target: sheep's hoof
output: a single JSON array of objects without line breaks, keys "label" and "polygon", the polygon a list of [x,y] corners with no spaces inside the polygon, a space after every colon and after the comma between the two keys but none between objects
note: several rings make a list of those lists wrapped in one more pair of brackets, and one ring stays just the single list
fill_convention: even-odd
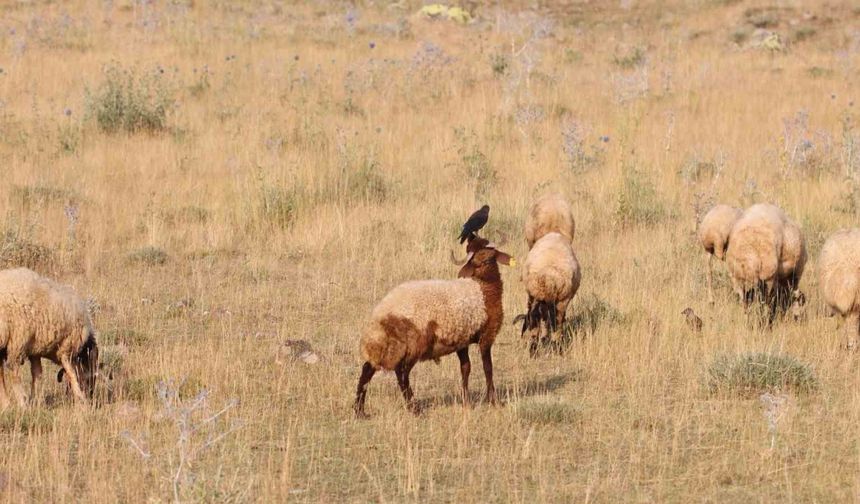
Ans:
[{"label": "sheep's hoof", "polygon": [[356,402],[353,406],[354,415],[356,419],[367,419],[371,417],[366,413],[364,409],[364,405]]}]

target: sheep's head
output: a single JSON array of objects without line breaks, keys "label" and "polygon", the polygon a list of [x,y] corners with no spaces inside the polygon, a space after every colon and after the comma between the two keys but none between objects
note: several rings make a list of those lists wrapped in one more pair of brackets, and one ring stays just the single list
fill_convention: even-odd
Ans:
[{"label": "sheep's head", "polygon": [[[72,359],[72,364],[78,379],[78,385],[87,397],[92,398],[95,390],[95,383],[98,377],[99,363],[99,351],[94,334],[90,334],[87,340],[76,355]],[[65,370],[61,368],[57,375],[58,382],[62,382],[65,377]]]},{"label": "sheep's head", "polygon": [[491,278],[498,275],[498,264],[515,266],[515,259],[508,254],[501,251],[497,250],[496,245],[483,238],[475,238],[469,242],[467,249],[468,254],[465,263],[461,268],[458,276],[461,278]]}]

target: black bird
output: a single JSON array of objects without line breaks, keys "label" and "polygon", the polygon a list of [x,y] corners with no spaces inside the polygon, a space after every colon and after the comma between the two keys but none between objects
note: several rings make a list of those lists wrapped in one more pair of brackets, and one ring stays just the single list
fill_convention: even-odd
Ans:
[{"label": "black bird", "polygon": [[488,220],[489,210],[489,205],[484,205],[477,211],[472,214],[463,226],[462,232],[459,237],[459,241],[461,244],[468,238],[475,235],[477,231],[484,227]]}]

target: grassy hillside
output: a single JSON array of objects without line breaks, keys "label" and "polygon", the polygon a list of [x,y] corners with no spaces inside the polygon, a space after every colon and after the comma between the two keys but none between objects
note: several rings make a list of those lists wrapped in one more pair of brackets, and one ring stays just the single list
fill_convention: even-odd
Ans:
[{"label": "grassy hillside", "polygon": [[[0,496],[4,501],[431,502],[645,502],[850,501],[860,495],[860,373],[833,319],[825,318],[813,264],[826,236],[860,216],[860,12],[851,2],[674,0],[474,3],[472,24],[421,18],[419,2],[371,3],[226,1],[6,2],[0,13],[0,267],[25,265],[72,285],[94,300],[103,358],[113,379],[101,388],[95,408],[75,407],[46,368],[40,406],[0,412]],[[425,412],[417,418],[406,412],[393,374],[378,375],[370,385],[368,422],[353,420],[351,406],[359,370],[358,339],[372,307],[390,288],[405,280],[456,276],[448,257],[463,220],[484,202],[492,206],[487,233],[509,235],[505,250],[521,260],[527,250],[521,231],[528,205],[547,189],[568,195],[578,223],[574,247],[583,269],[583,284],[569,311],[576,337],[570,345],[531,360],[516,328],[506,322],[494,348],[501,407],[461,408],[457,358],[417,366],[411,381]],[[697,220],[716,201],[741,206],[764,201],[777,203],[803,226],[812,258],[801,284],[809,299],[805,321],[782,320],[765,330],[734,301],[723,264],[717,265],[717,304],[706,304],[704,257],[693,236]],[[517,270],[504,269],[506,321],[525,308],[526,296]],[[763,387],[734,390],[731,365],[766,370]],[[285,343],[298,338],[309,342],[320,361],[306,364]],[[690,332],[680,311],[691,306],[705,322],[701,336]],[[483,394],[483,377],[473,349],[475,400]],[[781,387],[795,373],[815,386]],[[788,356],[777,362],[742,356],[759,353]]]}]

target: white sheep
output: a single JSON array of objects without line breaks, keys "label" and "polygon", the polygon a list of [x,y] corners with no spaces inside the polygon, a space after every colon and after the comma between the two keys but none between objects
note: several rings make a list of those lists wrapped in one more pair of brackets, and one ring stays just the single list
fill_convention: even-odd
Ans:
[{"label": "white sheep", "polygon": [[725,261],[725,253],[728,247],[731,229],[743,213],[740,209],[719,203],[706,213],[698,229],[698,238],[706,253],[706,262],[708,297],[709,304],[714,302],[713,291],[713,267],[712,262],[713,256],[722,261]]},{"label": "white sheep", "polygon": [[26,404],[26,398],[20,384],[19,367],[26,360],[30,360],[32,372],[31,393],[35,393],[35,384],[41,374],[40,358],[47,358],[62,367],[57,379],[67,374],[70,387],[76,398],[85,403],[92,393],[98,367],[98,347],[85,300],[76,295],[72,289],[41,276],[30,270],[21,268],[0,271],[0,345],[4,360],[0,375],[0,405],[8,405],[8,391],[22,407]]},{"label": "white sheep", "polygon": [[565,320],[567,307],[577,292],[581,282],[581,269],[569,240],[559,233],[551,232],[538,239],[528,254],[523,265],[522,279],[528,294],[527,310],[523,324],[523,334],[530,333],[530,353],[534,355],[544,325],[549,334],[562,327]]},{"label": "white sheep", "polygon": [[549,193],[538,198],[530,208],[525,225],[525,237],[530,250],[543,235],[552,232],[558,232],[572,242],[575,234],[575,222],[569,202],[559,193]]},{"label": "white sheep", "polygon": [[807,257],[805,243],[800,227],[786,215],[779,207],[769,204],[756,204],[747,209],[733,227],[730,235],[726,259],[732,279],[733,288],[744,304],[749,304],[755,291],[758,289],[764,300],[775,307],[776,303],[789,301],[801,303],[804,299],[798,290],[799,282],[802,275]]},{"label": "white sheep", "polygon": [[409,381],[410,371],[418,361],[435,360],[442,356],[456,352],[461,364],[462,390],[464,405],[469,403],[468,380],[471,368],[468,351],[469,344],[477,343],[480,348],[487,385],[487,402],[495,403],[491,349],[503,320],[502,293],[503,287],[498,264],[513,265],[513,259],[483,238],[475,238],[468,245],[468,255],[457,280],[432,280],[407,282],[392,289],[372,311],[371,319],[360,341],[360,349],[364,362],[358,384],[354,409],[357,416],[366,417],[364,407],[367,384],[378,369],[394,370],[408,407],[413,413],[418,410]]},{"label": "white sheep", "polygon": [[848,349],[855,349],[860,335],[860,228],[839,230],[829,237],[822,248],[817,264],[818,274],[818,282],[825,301],[829,308],[846,319],[845,327]]}]

